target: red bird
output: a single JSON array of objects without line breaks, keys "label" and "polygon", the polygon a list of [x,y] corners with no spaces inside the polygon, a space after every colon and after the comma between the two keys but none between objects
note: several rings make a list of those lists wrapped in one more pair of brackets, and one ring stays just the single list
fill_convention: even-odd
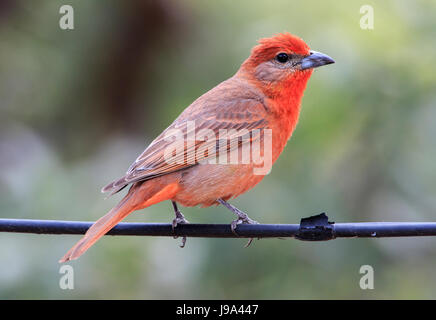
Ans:
[{"label": "red bird", "polygon": [[[175,213],[172,227],[188,222],[177,208],[177,203],[186,206],[200,206],[204,207],[221,204],[239,216],[231,225],[233,232],[239,223],[256,223],[245,214],[227,202],[228,199],[237,197],[250,189],[262,180],[283,150],[297,124],[303,93],[314,68],[333,63],[333,59],[324,54],[310,50],[309,46],[301,39],[288,33],[282,33],[269,38],[261,39],[233,77],[221,83],[194,101],[161,135],[156,138],[131,166],[123,177],[107,185],[101,191],[113,194],[132,184],[127,194],[120,203],[92,225],[80,241],[69,250],[59,262],[64,262],[76,259],[131,212],[142,209],[166,200],[172,201]],[[256,161],[254,153],[244,157],[257,144],[260,151]],[[222,145],[221,132],[231,132]],[[225,157],[221,159],[222,151],[225,151]],[[168,139],[171,135],[177,139]]]}]

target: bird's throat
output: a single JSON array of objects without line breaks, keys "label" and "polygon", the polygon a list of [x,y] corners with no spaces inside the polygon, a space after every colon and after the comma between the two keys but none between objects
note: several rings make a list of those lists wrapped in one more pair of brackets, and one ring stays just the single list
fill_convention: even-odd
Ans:
[{"label": "bird's throat", "polygon": [[[270,100],[273,106],[274,117],[276,120],[277,125],[273,129],[273,143],[277,148],[281,152],[290,138],[298,122],[301,106],[302,99],[307,82],[311,75],[311,71],[309,72],[302,72],[291,79],[287,83],[283,83],[281,88],[275,92],[275,95]],[[277,154],[272,156],[275,158],[279,155]]]},{"label": "bird's throat", "polygon": [[301,106],[301,101],[308,81],[311,75],[312,71],[311,70],[307,72],[298,72],[292,77],[284,81],[274,90],[274,94],[272,99],[275,105],[275,111],[278,117],[282,119],[287,119],[289,123],[291,134],[297,123]]}]

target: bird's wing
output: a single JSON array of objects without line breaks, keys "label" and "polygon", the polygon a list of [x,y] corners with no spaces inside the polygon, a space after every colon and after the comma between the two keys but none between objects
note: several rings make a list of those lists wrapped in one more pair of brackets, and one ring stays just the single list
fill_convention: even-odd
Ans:
[{"label": "bird's wing", "polygon": [[[190,106],[160,135],[155,139],[130,167],[124,176],[103,188],[102,192],[111,191],[111,195],[119,191],[129,184],[167,174],[197,165],[201,161],[214,159],[214,155],[228,154],[232,150],[241,146],[243,137],[245,143],[260,139],[261,131],[256,129],[265,129],[268,125],[266,108],[261,101],[251,98],[239,100],[222,101],[214,108]],[[228,134],[224,144],[218,138],[224,128]],[[213,133],[213,137],[204,137],[201,133],[206,134],[206,132]],[[236,143],[227,143],[227,141],[236,141]],[[198,152],[200,147],[203,152]],[[209,153],[210,149],[214,152]]]}]

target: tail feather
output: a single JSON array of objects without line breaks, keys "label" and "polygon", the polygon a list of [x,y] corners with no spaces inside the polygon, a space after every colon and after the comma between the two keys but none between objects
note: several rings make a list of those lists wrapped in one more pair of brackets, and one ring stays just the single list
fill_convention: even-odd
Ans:
[{"label": "tail feather", "polygon": [[76,259],[80,256],[98,240],[111,229],[130,213],[135,210],[135,209],[128,205],[126,205],[129,195],[127,195],[119,204],[98,220],[90,227],[82,239],[73,246],[59,261],[60,263]]},{"label": "tail feather", "polygon": [[152,188],[142,187],[145,185],[133,185],[126,196],[121,200],[119,204],[98,220],[90,227],[86,233],[59,261],[61,263],[76,259],[82,255],[87,250],[97,241],[129,214],[135,210],[141,209],[162,201],[170,199],[175,195],[179,187],[178,184],[174,183],[166,186],[160,190],[156,190],[153,185],[148,185]]}]

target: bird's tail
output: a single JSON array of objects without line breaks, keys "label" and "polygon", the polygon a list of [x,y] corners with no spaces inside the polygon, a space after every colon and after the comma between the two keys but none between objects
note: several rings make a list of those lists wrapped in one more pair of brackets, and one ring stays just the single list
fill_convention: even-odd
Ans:
[{"label": "bird's tail", "polygon": [[175,194],[179,187],[177,183],[167,185],[163,188],[156,188],[157,186],[151,182],[138,185],[133,185],[126,196],[121,200],[119,204],[98,220],[90,227],[86,233],[59,261],[61,263],[76,259],[82,255],[87,250],[98,240],[129,214],[135,210],[141,209],[165,200],[171,199]]}]

